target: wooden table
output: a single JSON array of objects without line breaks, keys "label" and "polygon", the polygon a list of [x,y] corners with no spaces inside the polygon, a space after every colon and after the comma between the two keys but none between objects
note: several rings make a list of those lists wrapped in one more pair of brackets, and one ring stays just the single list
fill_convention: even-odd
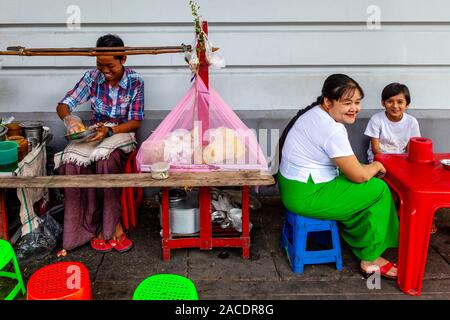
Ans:
[{"label": "wooden table", "polygon": [[450,171],[444,169],[439,160],[446,158],[450,158],[450,154],[440,153],[434,155],[434,161],[430,163],[417,163],[409,161],[406,154],[379,154],[375,156],[375,160],[379,161],[386,167],[386,174],[383,178],[399,197],[400,203],[400,221],[398,259],[398,285],[403,292],[412,295],[420,295],[427,256],[432,222],[436,210],[443,207],[450,207]]},{"label": "wooden table", "polygon": [[[258,171],[225,171],[221,172],[172,172],[167,180],[156,180],[152,178],[150,173],[126,174],[79,175],[28,177],[0,177],[0,188],[18,188],[22,187],[31,188],[37,187],[56,188],[65,188],[69,187],[82,188],[129,187],[162,187],[162,218],[163,232],[162,247],[164,260],[170,260],[170,250],[177,248],[197,247],[204,250],[209,250],[215,247],[242,247],[244,258],[248,258],[250,245],[249,228],[249,186],[274,185],[274,179],[269,173]],[[210,187],[225,187],[228,186],[242,186],[242,232],[240,237],[213,237],[212,233]],[[189,236],[174,239],[170,234],[169,207],[168,191],[170,187],[200,187],[200,236]]]}]

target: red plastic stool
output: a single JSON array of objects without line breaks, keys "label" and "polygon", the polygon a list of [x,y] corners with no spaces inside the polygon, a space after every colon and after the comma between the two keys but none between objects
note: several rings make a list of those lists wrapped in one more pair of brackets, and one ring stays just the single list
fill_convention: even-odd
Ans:
[{"label": "red plastic stool", "polygon": [[[131,227],[137,227],[137,210],[142,202],[143,196],[143,188],[139,187],[135,188],[131,187],[124,187],[122,193],[121,197],[122,211],[122,219],[123,227],[127,230]],[[136,162],[137,149],[135,149],[130,155],[127,160],[125,167],[124,173],[138,173]]]},{"label": "red plastic stool", "polygon": [[92,300],[91,283],[90,284],[89,272],[84,264],[77,262],[60,262],[43,267],[35,272],[28,281],[27,288],[27,300]]}]

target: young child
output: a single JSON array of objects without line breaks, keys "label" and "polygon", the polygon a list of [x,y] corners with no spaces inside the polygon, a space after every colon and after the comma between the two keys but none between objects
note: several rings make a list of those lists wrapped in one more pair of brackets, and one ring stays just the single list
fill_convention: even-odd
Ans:
[{"label": "young child", "polygon": [[[369,121],[364,134],[370,137],[370,143],[368,151],[368,159],[370,163],[373,162],[374,156],[379,153],[406,153],[409,141],[411,137],[417,137],[421,136],[418,121],[412,116],[406,113],[406,111],[411,101],[409,89],[406,85],[398,83],[391,83],[384,88],[382,92],[382,104],[386,111],[374,114]],[[435,233],[437,228],[433,220],[431,233]]]},{"label": "young child", "polygon": [[410,103],[410,95],[409,90],[406,85],[398,83],[391,83],[384,88],[382,92],[382,105],[386,110],[373,115],[369,121],[364,134],[370,137],[370,143],[368,151],[368,161],[372,162],[375,154],[382,153],[406,153],[410,137],[419,137],[420,133],[418,121],[412,116],[405,112]]}]

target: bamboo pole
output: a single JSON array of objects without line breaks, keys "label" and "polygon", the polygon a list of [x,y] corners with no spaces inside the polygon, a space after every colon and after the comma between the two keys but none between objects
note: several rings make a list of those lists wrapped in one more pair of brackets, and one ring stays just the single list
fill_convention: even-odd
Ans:
[{"label": "bamboo pole", "polygon": [[[134,55],[149,54],[154,55],[172,53],[180,53],[193,50],[189,44],[188,46],[177,46],[155,47],[97,47],[75,48],[27,48],[19,46],[6,48],[9,51],[0,51],[0,55],[36,56],[106,56],[129,55]],[[213,52],[219,50],[219,48],[213,48]]]},{"label": "bamboo pole", "polygon": [[178,49],[174,49],[172,50],[147,50],[125,51],[120,51],[98,52],[93,51],[91,52],[64,52],[60,51],[56,52],[35,52],[23,51],[19,52],[7,51],[0,51],[0,55],[7,55],[30,56],[115,56],[119,55],[123,56],[128,55],[134,55],[149,54],[154,55],[170,53],[181,53],[185,51]]},{"label": "bamboo pole", "polygon": [[129,46],[121,47],[81,47],[59,48],[28,48],[20,46],[13,46],[7,47],[6,51],[20,51],[22,50],[34,52],[75,52],[98,51],[113,51],[136,50],[160,50],[185,49],[189,51],[192,49],[191,45],[185,45],[187,46],[180,45],[182,46],[165,46],[159,47],[161,46],[153,47],[127,47]]}]

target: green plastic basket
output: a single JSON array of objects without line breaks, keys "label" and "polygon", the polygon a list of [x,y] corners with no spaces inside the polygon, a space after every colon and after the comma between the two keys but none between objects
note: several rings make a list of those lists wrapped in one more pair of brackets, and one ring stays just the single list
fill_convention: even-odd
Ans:
[{"label": "green plastic basket", "polygon": [[12,141],[0,141],[0,171],[13,171],[17,168],[18,160],[18,145],[16,142]]},{"label": "green plastic basket", "polygon": [[195,285],[190,279],[174,274],[159,274],[150,277],[141,282],[136,289],[133,295],[133,300],[198,300],[198,296]]}]

